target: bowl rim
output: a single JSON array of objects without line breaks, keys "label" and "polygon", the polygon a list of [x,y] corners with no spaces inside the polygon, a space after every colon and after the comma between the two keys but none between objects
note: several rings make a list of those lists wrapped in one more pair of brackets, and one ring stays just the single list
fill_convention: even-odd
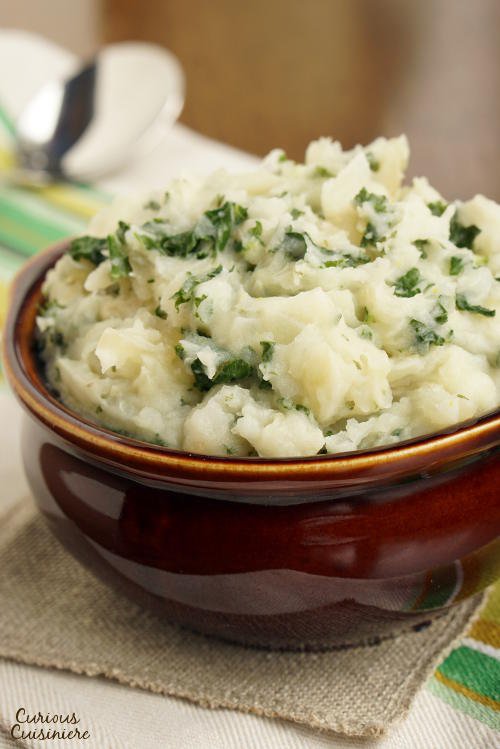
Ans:
[{"label": "bowl rim", "polygon": [[32,257],[21,268],[11,283],[9,308],[3,334],[3,362],[7,378],[21,404],[36,418],[63,439],[100,460],[120,466],[124,469],[153,468],[167,474],[188,474],[192,477],[212,474],[240,480],[245,477],[280,478],[304,477],[306,473],[310,479],[344,478],[354,473],[364,474],[367,480],[382,474],[407,473],[409,469],[423,469],[436,461],[462,457],[498,447],[500,443],[500,409],[440,431],[376,449],[291,458],[276,458],[215,456],[172,449],[125,436],[97,424],[71,410],[53,396],[45,385],[36,365],[36,358],[33,348],[33,329],[43,280],[47,272],[67,249],[71,240],[67,239],[50,246]]}]

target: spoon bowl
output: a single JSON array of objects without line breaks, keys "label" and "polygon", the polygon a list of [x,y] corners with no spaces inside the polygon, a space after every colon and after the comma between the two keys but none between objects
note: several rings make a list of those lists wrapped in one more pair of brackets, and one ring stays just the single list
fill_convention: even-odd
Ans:
[{"label": "spoon bowl", "polygon": [[18,167],[13,176],[16,181],[31,184],[42,184],[53,179],[92,180],[121,166],[124,162],[149,150],[156,144],[181,113],[184,99],[184,77],[179,62],[169,52],[151,44],[128,42],[104,47],[93,60],[66,77],[53,79],[43,84],[24,107],[15,123],[16,144]]}]

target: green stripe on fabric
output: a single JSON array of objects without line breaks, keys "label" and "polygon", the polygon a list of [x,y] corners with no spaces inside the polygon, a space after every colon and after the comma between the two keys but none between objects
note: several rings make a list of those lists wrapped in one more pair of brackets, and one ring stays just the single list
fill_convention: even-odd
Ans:
[{"label": "green stripe on fabric", "polygon": [[425,686],[433,694],[448,704],[453,708],[459,710],[471,717],[480,721],[493,730],[500,730],[500,714],[488,707],[470,699],[467,697],[454,691],[438,681],[435,677],[431,677]]},{"label": "green stripe on fabric", "polygon": [[85,222],[80,219],[52,207],[41,197],[34,192],[24,191],[17,188],[0,188],[0,220],[5,212],[19,220],[35,224],[41,228],[47,227],[53,231],[54,227],[69,234],[79,232]]},{"label": "green stripe on fabric", "polygon": [[500,662],[494,658],[465,646],[460,646],[451,653],[439,667],[438,671],[447,678],[452,679],[479,694],[500,702]]},{"label": "green stripe on fabric", "polygon": [[0,125],[11,137],[15,137],[15,127],[13,121],[7,112],[5,108],[0,105]]},{"label": "green stripe on fabric", "polygon": [[35,228],[28,226],[19,224],[13,220],[2,217],[0,219],[0,244],[6,245],[7,247],[28,257],[52,243],[68,236],[67,232],[63,232],[56,230],[43,234],[38,233]]},{"label": "green stripe on fabric", "polygon": [[31,196],[20,195],[19,191],[12,191],[8,194],[0,189],[0,243],[6,246],[10,249],[26,256],[30,256],[41,249],[52,243],[80,232],[85,222],[74,219],[69,220],[53,210],[48,209],[40,200],[36,200]]},{"label": "green stripe on fabric", "polygon": [[37,219],[42,223],[64,227],[66,230],[71,232],[78,231],[84,222],[82,218],[61,210],[50,204],[44,197],[42,191],[32,190],[24,190],[18,187],[2,185],[0,189],[0,207],[4,205],[11,210],[15,210],[23,215],[27,215]]}]

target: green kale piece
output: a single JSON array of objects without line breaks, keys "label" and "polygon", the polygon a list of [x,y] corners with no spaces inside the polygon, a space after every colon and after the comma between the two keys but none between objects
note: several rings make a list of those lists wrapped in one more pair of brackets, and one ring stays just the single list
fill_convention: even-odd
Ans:
[{"label": "green kale piece", "polygon": [[435,216],[440,217],[444,212],[448,206],[447,204],[442,201],[433,201],[435,202],[428,203],[427,206],[432,214]]},{"label": "green kale piece", "polygon": [[396,281],[394,285],[394,294],[399,297],[412,297],[422,292],[419,285],[422,280],[419,269],[414,267],[398,279]]},{"label": "green kale piece", "polygon": [[327,268],[332,267],[355,267],[362,264],[370,262],[369,256],[365,254],[356,257],[350,254],[344,254],[332,251],[315,243],[307,233],[303,233],[292,231],[286,231],[280,249],[283,249],[289,259],[296,261],[304,258],[309,244],[330,258],[323,263],[323,267]]},{"label": "green kale piece", "polygon": [[450,230],[449,239],[456,247],[463,248],[472,249],[475,238],[477,237],[481,230],[477,226],[473,225],[465,226],[459,222],[457,212],[456,212],[450,222]]},{"label": "green kale piece", "polygon": [[146,223],[140,228],[147,233],[138,235],[147,249],[155,249],[166,255],[184,257],[195,255],[199,260],[222,251],[226,248],[232,235],[234,228],[243,222],[248,216],[247,209],[232,202],[227,201],[213,210],[206,211],[191,230],[175,234],[169,234],[163,221],[154,220]]},{"label": "green kale piece", "polygon": [[469,303],[464,294],[456,294],[456,308],[461,311],[465,311],[473,313],[482,315],[488,317],[494,317],[496,314],[496,310],[492,310],[484,307],[480,305],[473,305]]},{"label": "green kale piece", "polygon": [[312,173],[312,177],[315,178],[325,179],[330,178],[335,176],[330,170],[323,166],[319,165],[314,168]]},{"label": "green kale piece", "polygon": [[182,286],[173,294],[171,298],[175,299],[175,306],[177,310],[181,304],[184,304],[193,300],[194,292],[197,286],[213,278],[222,272],[223,268],[222,264],[218,266],[202,276],[196,276],[188,271],[186,278]]},{"label": "green kale piece", "polygon": [[107,239],[94,237],[86,235],[78,238],[72,241],[69,248],[69,253],[74,260],[80,260],[82,259],[90,261],[93,265],[97,266],[106,259],[104,253],[107,248]]},{"label": "green kale piece", "polygon": [[327,268],[334,267],[346,268],[349,267],[354,267],[371,262],[371,260],[369,256],[365,254],[354,256],[350,254],[335,253],[335,258],[324,261],[323,267]]},{"label": "green kale piece", "polygon": [[446,308],[439,299],[434,308],[433,312],[434,320],[439,324],[445,324],[448,320],[448,312]]},{"label": "green kale piece", "polygon": [[262,348],[262,362],[269,362],[272,358],[274,352],[275,344],[274,342],[266,341],[261,341],[260,344]]},{"label": "green kale piece", "polygon": [[384,213],[388,210],[387,198],[383,195],[372,193],[368,191],[364,186],[354,198],[355,203],[360,206],[369,201],[377,213]]},{"label": "green kale piece", "polygon": [[153,313],[161,319],[165,320],[168,316],[167,312],[161,308],[162,307],[158,305]]},{"label": "green kale piece", "polygon": [[423,323],[415,319],[410,319],[410,325],[414,333],[414,341],[418,349],[426,351],[433,345],[437,346],[441,346],[445,344],[445,338],[441,336],[434,330],[428,327]]},{"label": "green kale piece", "polygon": [[307,244],[305,235],[298,232],[290,231],[286,231],[281,246],[288,258],[295,261],[303,259],[307,251]]},{"label": "green kale piece", "polygon": [[369,152],[365,152],[365,155],[369,164],[371,171],[376,172],[378,172],[380,168],[380,163],[376,158],[372,152],[368,151]]},{"label": "green kale piece", "polygon": [[111,264],[110,276],[115,279],[128,276],[132,269],[127,255],[124,250],[125,248],[125,233],[130,228],[128,224],[120,221],[116,234],[107,236],[107,243],[109,256]]},{"label": "green kale piece", "polygon": [[420,253],[422,259],[426,259],[428,256],[426,249],[426,248],[429,244],[429,240],[427,239],[418,239],[413,242],[413,243]]},{"label": "green kale piece", "polygon": [[[354,198],[354,202],[361,207],[365,203],[370,203],[376,213],[385,213],[389,210],[386,196],[369,192],[364,186]],[[373,246],[384,238],[380,236],[373,222],[368,221],[362,238],[360,244],[363,248]]]},{"label": "green kale piece", "polygon": [[458,256],[454,256],[450,258],[449,272],[451,276],[457,276],[463,271],[464,265],[464,259]]},{"label": "green kale piece", "polygon": [[236,358],[230,359],[222,363],[218,368],[213,378],[209,378],[206,373],[205,368],[199,358],[195,358],[191,365],[191,370],[195,379],[195,386],[203,392],[210,390],[215,385],[232,382],[250,377],[254,372],[252,365],[240,358]]}]

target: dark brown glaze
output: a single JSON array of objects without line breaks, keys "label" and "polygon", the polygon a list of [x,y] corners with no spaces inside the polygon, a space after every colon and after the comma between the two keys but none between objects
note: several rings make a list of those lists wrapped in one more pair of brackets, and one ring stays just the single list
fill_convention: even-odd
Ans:
[{"label": "dark brown glaze", "polygon": [[5,336],[6,371],[15,392],[28,413],[23,434],[23,453],[27,475],[38,505],[63,543],[98,575],[173,620],[196,629],[238,641],[282,647],[319,647],[387,636],[402,628],[423,624],[431,613],[482,590],[500,574],[499,419],[498,413],[450,432],[371,452],[293,460],[232,459],[193,455],[155,447],[108,432],[67,411],[45,388],[33,351],[33,325],[40,294],[40,279],[62,250],[57,248],[34,259],[17,280]]}]

